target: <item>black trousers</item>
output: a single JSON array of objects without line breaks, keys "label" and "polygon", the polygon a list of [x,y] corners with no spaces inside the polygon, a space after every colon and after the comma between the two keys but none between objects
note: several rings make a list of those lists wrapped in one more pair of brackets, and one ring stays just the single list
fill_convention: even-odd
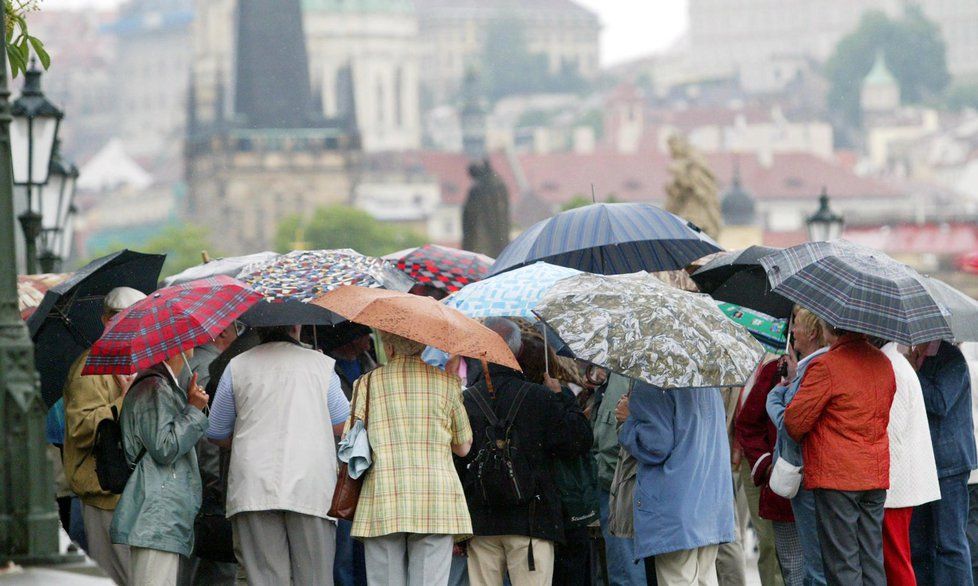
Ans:
[{"label": "black trousers", "polygon": [[557,546],[554,565],[554,570],[552,583],[571,586],[591,586],[591,575],[590,560],[591,556],[590,545],[590,533],[588,527],[566,527],[565,532],[565,544]]},{"label": "black trousers", "polygon": [[883,489],[864,491],[843,491],[824,489],[815,489],[816,522],[827,584],[831,586],[882,586],[886,584],[883,556],[882,536],[883,506],[887,492]]}]

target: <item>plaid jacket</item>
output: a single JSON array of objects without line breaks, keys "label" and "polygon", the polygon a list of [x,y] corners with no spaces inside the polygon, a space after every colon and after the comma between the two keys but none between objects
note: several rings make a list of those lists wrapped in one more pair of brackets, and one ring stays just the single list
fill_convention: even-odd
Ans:
[{"label": "plaid jacket", "polygon": [[377,537],[399,532],[467,536],[473,532],[460,481],[454,468],[451,447],[472,440],[472,433],[462,400],[460,379],[424,363],[419,357],[395,357],[388,364],[359,378],[356,384],[359,388],[353,410],[355,418],[363,419],[369,402],[366,426],[373,455],[373,464],[365,476],[352,529],[352,536],[362,538]]}]

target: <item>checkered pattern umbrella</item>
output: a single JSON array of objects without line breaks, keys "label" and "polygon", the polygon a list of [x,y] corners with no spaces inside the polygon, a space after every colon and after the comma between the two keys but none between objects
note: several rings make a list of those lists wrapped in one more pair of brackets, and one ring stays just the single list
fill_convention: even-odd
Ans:
[{"label": "checkered pattern umbrella", "polygon": [[342,285],[356,285],[367,287],[406,291],[413,285],[412,281],[386,260],[363,255],[351,249],[294,251],[265,262],[246,267],[238,277],[270,302],[293,301],[308,302]]},{"label": "checkered pattern umbrella", "polygon": [[467,316],[475,318],[498,317],[518,317],[534,321],[538,318],[531,311],[551,287],[559,280],[581,274],[581,272],[570,268],[553,265],[543,262],[539,262],[500,274],[467,286],[445,299],[443,303],[460,311]]},{"label": "checkered pattern umbrella", "polygon": [[409,251],[395,263],[397,267],[418,283],[451,292],[457,291],[467,285],[485,278],[494,259],[478,253],[430,244]]},{"label": "checkered pattern umbrella", "polygon": [[211,341],[247,309],[260,300],[261,296],[237,280],[226,276],[218,276],[158,290],[115,316],[92,347],[82,374],[130,374],[168,359],[183,351]]},{"label": "checkered pattern umbrella", "polygon": [[810,310],[834,327],[867,334],[909,345],[941,339],[954,339],[946,317],[948,311],[925,289],[924,277],[911,268],[876,250],[844,241],[828,242],[810,242],[776,252],[759,260],[767,274],[773,291],[782,295]]}]

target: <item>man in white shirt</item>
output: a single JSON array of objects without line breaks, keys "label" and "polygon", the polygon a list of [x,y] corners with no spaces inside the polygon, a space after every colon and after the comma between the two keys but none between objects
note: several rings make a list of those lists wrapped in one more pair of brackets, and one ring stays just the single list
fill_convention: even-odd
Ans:
[{"label": "man in white shirt", "polygon": [[250,584],[332,584],[335,547],[335,526],[327,517],[338,472],[333,435],[339,435],[349,414],[349,403],[345,398],[331,358],[298,343],[300,326],[258,328],[261,344],[231,360],[219,384],[212,408],[208,437],[219,445],[232,446],[226,509],[239,543],[238,551]]}]

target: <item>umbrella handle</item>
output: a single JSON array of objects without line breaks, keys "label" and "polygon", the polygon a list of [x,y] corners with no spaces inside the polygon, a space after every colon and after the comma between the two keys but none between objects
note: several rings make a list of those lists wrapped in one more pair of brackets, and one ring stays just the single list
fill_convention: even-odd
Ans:
[{"label": "umbrella handle", "polygon": [[550,371],[549,360],[548,337],[545,328],[543,334],[544,346],[545,368],[545,372],[547,376],[551,376]]},{"label": "umbrella handle", "polygon": [[487,385],[487,389],[489,392],[491,397],[495,398],[495,392],[493,384],[492,384],[487,362],[485,358],[480,358],[481,364],[485,377]]}]

